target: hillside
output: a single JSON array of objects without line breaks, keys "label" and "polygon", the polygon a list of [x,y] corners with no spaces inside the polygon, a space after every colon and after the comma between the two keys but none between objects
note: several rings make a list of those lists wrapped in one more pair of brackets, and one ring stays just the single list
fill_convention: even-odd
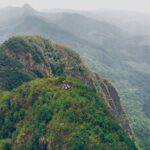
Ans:
[{"label": "hillside", "polygon": [[[74,52],[70,49],[61,45],[59,45],[51,41],[42,38],[38,36],[17,36],[11,38],[3,43],[0,48],[0,63],[1,61],[0,80],[1,81],[0,88],[2,90],[11,90],[16,87],[26,82],[39,78],[54,76],[59,76],[63,77],[70,76],[75,77],[83,81],[90,87],[95,87],[100,96],[102,96],[116,118],[119,120],[120,124],[129,135],[131,137],[133,137],[132,132],[125,114],[120,103],[120,97],[114,95],[118,95],[115,88],[109,82],[105,82],[105,88],[108,90],[104,90],[103,86],[104,80],[97,75],[92,74],[83,64],[79,56]],[[107,93],[112,93],[111,95]],[[111,98],[111,103],[110,101]]]},{"label": "hillside", "polygon": [[126,150],[130,149],[132,150],[136,149],[132,133],[125,114],[120,103],[120,99],[117,95],[116,91],[108,81],[102,79],[97,75],[92,74],[83,64],[79,56],[69,48],[63,46],[37,36],[17,36],[11,38],[3,43],[0,48],[0,79],[1,83],[0,102],[0,113],[1,117],[0,134],[0,148],[3,149],[55,149],[107,149],[118,150],[123,147]]},{"label": "hillside", "polygon": [[[93,12],[75,12],[77,11],[69,12],[65,10],[60,12],[50,13],[36,11],[30,6],[26,5],[20,8],[18,7],[9,7],[0,9],[0,41],[1,43],[13,35],[22,34],[37,34],[49,39],[55,40],[56,42],[72,47],[75,51],[79,53],[85,64],[93,71],[111,80],[118,92],[121,102],[124,107],[129,119],[129,122],[135,134],[137,142],[142,150],[149,150],[150,136],[150,118],[149,105],[150,89],[148,84],[150,80],[150,67],[149,63],[150,52],[149,54],[150,44],[149,25],[148,16],[143,14],[134,14],[130,12],[123,13],[119,11]],[[27,81],[33,77],[33,73],[30,77],[28,75],[22,80]],[[136,18],[135,22],[132,21]]]},{"label": "hillside", "polygon": [[[97,95],[95,90],[87,86],[80,81],[72,78],[63,79],[59,78],[47,78],[49,79],[35,80],[21,86],[11,92],[7,92],[1,93],[0,105],[2,118],[1,122],[0,131],[0,145],[1,149],[5,148],[20,149],[20,150],[27,149],[66,149],[70,150],[81,149],[104,149],[121,150],[119,149],[128,150],[132,150],[136,149],[134,145],[128,137],[126,133],[122,130],[110,113],[104,104],[102,100]],[[69,90],[63,89],[64,84],[68,84],[72,87]]]},{"label": "hillside", "polygon": [[88,84],[92,84],[89,78],[87,77],[90,76],[89,70],[84,67],[80,58],[78,54],[74,53],[72,50],[61,45],[59,45],[51,41],[42,38],[38,36],[16,36],[3,43],[0,48],[0,57],[1,73],[0,71],[1,77],[0,79],[1,83],[0,88],[3,89],[10,90],[25,82],[32,80],[36,78],[52,76],[54,75],[57,76],[75,76],[83,80]]}]

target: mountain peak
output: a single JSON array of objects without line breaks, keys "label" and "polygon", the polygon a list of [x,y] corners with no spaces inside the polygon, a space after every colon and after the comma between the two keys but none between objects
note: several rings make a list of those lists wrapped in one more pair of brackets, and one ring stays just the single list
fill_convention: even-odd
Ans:
[{"label": "mountain peak", "polygon": [[32,6],[31,6],[28,4],[24,4],[23,7],[24,9],[33,10]]}]

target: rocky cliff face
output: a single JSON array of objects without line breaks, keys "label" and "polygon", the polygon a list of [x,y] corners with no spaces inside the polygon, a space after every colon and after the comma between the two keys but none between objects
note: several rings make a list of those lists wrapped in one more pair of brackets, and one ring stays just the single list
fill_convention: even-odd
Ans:
[{"label": "rocky cliff face", "polygon": [[27,53],[21,52],[17,53],[10,51],[12,50],[7,50],[6,53],[5,53],[7,57],[18,60],[23,66],[24,66],[25,70],[29,71],[27,70],[34,72],[39,72],[39,74],[40,74],[47,77],[52,75],[50,68],[49,70],[48,68],[43,62],[37,63],[35,61],[33,58],[33,57],[32,53]]},{"label": "rocky cliff face", "polygon": [[121,105],[120,98],[116,90],[113,86],[108,80],[100,78],[101,77],[97,74],[95,74],[96,81],[97,81],[100,87],[100,89],[98,90],[101,94],[103,98],[114,115],[118,120],[119,120],[120,124],[125,131],[127,132],[130,137],[130,138],[134,138],[132,130],[129,124],[129,122],[127,118],[126,114],[122,106]]}]

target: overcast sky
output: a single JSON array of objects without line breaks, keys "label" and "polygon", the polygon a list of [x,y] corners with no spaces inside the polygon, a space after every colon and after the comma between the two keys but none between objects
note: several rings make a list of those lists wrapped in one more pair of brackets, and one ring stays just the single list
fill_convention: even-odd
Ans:
[{"label": "overcast sky", "polygon": [[105,8],[118,9],[136,11],[140,11],[149,12],[150,14],[150,0],[0,0],[0,7],[11,6],[11,5],[16,6],[21,6],[26,3],[30,4],[33,8],[40,9],[57,8],[66,9],[70,9],[87,10]]}]

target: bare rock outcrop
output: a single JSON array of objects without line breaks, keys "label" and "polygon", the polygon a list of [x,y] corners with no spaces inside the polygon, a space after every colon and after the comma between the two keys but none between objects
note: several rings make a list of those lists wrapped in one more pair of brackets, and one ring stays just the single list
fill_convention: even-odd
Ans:
[{"label": "bare rock outcrop", "polygon": [[132,130],[129,124],[129,122],[127,118],[126,114],[121,104],[119,95],[118,95],[117,91],[111,83],[107,80],[100,78],[101,77],[97,74],[95,74],[96,83],[97,81],[98,83],[100,88],[98,92],[102,94],[101,95],[112,112],[113,114],[118,120],[122,128],[127,132],[130,137],[130,138],[134,138]]}]

